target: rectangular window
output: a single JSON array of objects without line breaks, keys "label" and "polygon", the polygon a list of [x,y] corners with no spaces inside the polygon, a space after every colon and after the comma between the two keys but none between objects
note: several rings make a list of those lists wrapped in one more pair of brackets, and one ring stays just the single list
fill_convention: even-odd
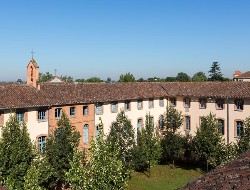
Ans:
[{"label": "rectangular window", "polygon": [[89,131],[88,132],[89,128],[88,124],[86,124],[84,125],[83,136],[83,140],[84,144],[88,144],[89,138],[88,140],[89,133],[88,135]]},{"label": "rectangular window", "polygon": [[142,109],[143,107],[143,105],[142,100],[138,100],[137,103],[137,107],[138,109]]},{"label": "rectangular window", "polygon": [[96,127],[96,137],[99,137],[101,133],[102,127],[103,126],[99,125],[97,126]]},{"label": "rectangular window", "polygon": [[88,115],[89,110],[88,112],[88,106],[83,106],[83,115]]},{"label": "rectangular window", "polygon": [[160,107],[164,107],[164,100],[165,99],[161,98],[159,100],[159,105]]},{"label": "rectangular window", "polygon": [[185,116],[185,130],[191,131],[189,130],[191,129],[190,122],[190,116]]},{"label": "rectangular window", "polygon": [[218,119],[218,132],[223,135],[224,135],[224,120],[220,119]]},{"label": "rectangular window", "polygon": [[125,111],[129,111],[130,109],[130,104],[131,102],[130,101],[126,101],[125,104]]},{"label": "rectangular window", "polygon": [[55,111],[55,118],[57,118],[57,119],[61,117],[61,113],[62,109],[60,108],[56,108]]},{"label": "rectangular window", "polygon": [[154,107],[154,101],[153,103],[154,100],[153,99],[149,99],[149,109]]},{"label": "rectangular window", "polygon": [[20,122],[24,122],[24,111],[17,111],[16,115],[17,117],[17,121]]},{"label": "rectangular window", "polygon": [[142,119],[138,119],[137,124],[137,128],[138,132],[141,132],[142,130]]},{"label": "rectangular window", "polygon": [[38,110],[38,120],[46,120],[46,110]]},{"label": "rectangular window", "polygon": [[223,109],[224,107],[224,101],[221,99],[217,99],[216,102],[216,108],[219,109]]},{"label": "rectangular window", "polygon": [[44,152],[46,144],[46,136],[40,136],[38,139],[38,144],[39,152],[42,153]]},{"label": "rectangular window", "polygon": [[172,107],[176,106],[176,98],[170,98],[170,106],[174,106]]},{"label": "rectangular window", "polygon": [[96,114],[99,115],[103,114],[102,111],[102,104],[98,103],[96,105]]},{"label": "rectangular window", "polygon": [[117,102],[112,102],[111,105],[111,111],[112,113],[116,113],[117,111]]},{"label": "rectangular window", "polygon": [[164,122],[163,119],[163,115],[160,115],[159,120],[159,128],[162,129],[163,129]]},{"label": "rectangular window", "polygon": [[239,137],[240,137],[243,129],[243,122],[241,121],[236,121],[236,136]]},{"label": "rectangular window", "polygon": [[235,100],[235,109],[238,110],[243,110],[244,101],[242,100]]},{"label": "rectangular window", "polygon": [[75,107],[70,107],[70,116],[75,116]]},{"label": "rectangular window", "polygon": [[206,99],[200,99],[200,108],[205,109],[206,107]]},{"label": "rectangular window", "polygon": [[186,108],[190,108],[190,99],[189,98],[185,98],[184,101],[184,107]]}]

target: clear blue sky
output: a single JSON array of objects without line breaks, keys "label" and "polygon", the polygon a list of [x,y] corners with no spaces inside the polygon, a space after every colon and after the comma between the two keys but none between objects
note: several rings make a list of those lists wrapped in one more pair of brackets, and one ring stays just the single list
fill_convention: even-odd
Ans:
[{"label": "clear blue sky", "polygon": [[250,71],[250,0],[244,0],[35,0],[6,0],[0,2],[0,81],[7,81],[21,79],[25,80],[26,74],[26,66],[31,57],[32,48],[36,52],[34,56],[40,67],[40,72],[47,72],[53,73],[56,68],[58,75],[70,75],[75,79],[96,76],[106,79],[110,77],[117,80],[121,73],[131,72],[137,78],[176,76],[178,72],[185,72],[192,76],[195,72],[202,71],[207,73],[213,61],[219,61],[223,75],[230,78],[235,70]]}]

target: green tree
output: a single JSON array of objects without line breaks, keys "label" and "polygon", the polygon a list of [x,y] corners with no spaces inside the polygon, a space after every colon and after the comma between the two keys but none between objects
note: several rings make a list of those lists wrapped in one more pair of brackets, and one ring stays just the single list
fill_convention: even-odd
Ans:
[{"label": "green tree", "polygon": [[24,189],[24,177],[27,171],[30,167],[32,161],[34,157],[33,146],[31,142],[27,128],[25,123],[19,123],[17,119],[16,114],[11,114],[11,115],[5,126],[2,127],[2,136],[0,140],[0,184],[4,185],[9,189]]},{"label": "green tree", "polygon": [[132,75],[130,72],[125,74],[120,75],[120,77],[118,81],[119,82],[135,82],[136,81],[134,75],[133,77],[133,73]]},{"label": "green tree", "polygon": [[147,80],[142,79],[144,78],[140,78],[136,81],[139,82],[145,82]]},{"label": "green tree", "polygon": [[88,79],[87,78],[86,82],[103,82],[103,80],[102,80],[98,77],[92,77]]},{"label": "green tree", "polygon": [[68,82],[73,82],[73,80],[74,82],[73,77],[65,75],[66,76],[62,76],[60,77],[63,81]]},{"label": "green tree", "polygon": [[166,77],[165,80],[167,82],[175,82],[176,80],[176,78],[174,77]]},{"label": "green tree", "polygon": [[58,127],[49,137],[47,141],[45,154],[53,170],[53,174],[50,178],[49,182],[50,186],[55,185],[58,187],[62,186],[63,188],[66,184],[66,178],[65,173],[68,172],[71,167],[70,162],[73,158],[74,148],[78,146],[79,142],[80,134],[70,123],[68,118],[64,112],[63,111],[61,118],[57,123]]},{"label": "green tree", "polygon": [[239,155],[245,152],[250,149],[250,117],[247,117],[244,121],[242,130],[241,131],[240,137],[237,142],[237,152]]},{"label": "green tree", "polygon": [[53,75],[48,72],[44,73],[46,74],[40,73],[39,74],[39,82],[46,82],[50,80],[51,78],[52,80]]},{"label": "green tree", "polygon": [[87,80],[83,79],[76,79],[75,82],[85,82]]},{"label": "green tree", "polygon": [[207,78],[204,72],[200,71],[200,72],[195,73],[192,78],[192,81],[195,82],[203,82],[207,81]]},{"label": "green tree", "polygon": [[227,159],[227,152],[225,142],[221,135],[218,131],[218,122],[215,115],[210,114],[209,115],[202,118],[201,127],[197,129],[196,135],[193,140],[195,152],[199,157],[201,161],[206,161],[207,165],[207,170],[208,172],[208,167],[210,164],[213,168],[214,167],[220,164]]},{"label": "green tree", "polygon": [[150,167],[153,166],[158,163],[161,157],[162,150],[161,147],[160,140],[156,133],[155,133],[153,121],[149,113],[146,117],[145,129],[143,128],[141,132],[139,130],[137,137],[137,144],[135,150],[134,167],[136,171],[143,171],[148,170],[150,175]]},{"label": "green tree", "polygon": [[175,76],[176,81],[181,82],[189,82],[190,81],[190,77],[185,73],[183,72],[179,72],[181,73],[178,73],[176,77]]},{"label": "green tree", "polygon": [[180,112],[176,109],[173,107],[169,106],[168,108],[167,106],[166,112],[164,116],[164,128],[168,131],[170,131],[174,133],[179,129],[183,122],[183,116],[181,110]]},{"label": "green tree", "polygon": [[218,62],[213,62],[213,63],[209,71],[208,70],[209,76],[208,80],[211,81],[223,81],[223,76],[221,72],[220,66],[219,66]]}]

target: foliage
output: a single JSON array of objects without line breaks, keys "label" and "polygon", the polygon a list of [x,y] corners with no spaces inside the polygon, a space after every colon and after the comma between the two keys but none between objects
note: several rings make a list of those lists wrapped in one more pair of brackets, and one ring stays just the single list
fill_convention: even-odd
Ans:
[{"label": "foliage", "polygon": [[125,74],[120,75],[120,77],[118,81],[119,82],[135,82],[135,76],[134,78],[133,74],[131,74],[130,72]]},{"label": "foliage", "polygon": [[174,77],[166,77],[165,80],[167,82],[175,82],[176,80],[176,78]]},{"label": "foliage", "polygon": [[68,82],[73,82],[73,80],[74,82],[73,77],[65,75],[66,76],[62,76],[60,77],[63,81]]},{"label": "foliage", "polygon": [[161,152],[162,152],[159,138],[156,134],[154,130],[154,125],[151,118],[150,114],[146,116],[145,130],[143,127],[141,134],[140,132],[138,132],[137,139],[137,144],[135,150],[135,152],[134,167],[136,171],[143,171],[150,170],[150,167],[157,164],[159,161],[161,156]]},{"label": "foliage", "polygon": [[64,112],[63,111],[61,118],[57,123],[58,127],[54,132],[54,133],[50,135],[47,141],[46,150],[45,154],[54,172],[49,181],[50,186],[53,185],[59,186],[61,185],[65,185],[66,181],[66,177],[65,174],[70,168],[70,162],[73,158],[73,154],[75,146],[76,147],[78,147],[80,135],[70,123],[69,120]]},{"label": "foliage", "polygon": [[85,82],[85,79],[76,79],[75,82]]},{"label": "foliage", "polygon": [[207,81],[207,78],[204,72],[200,71],[200,72],[195,73],[192,78],[192,81],[195,82],[203,82]]},{"label": "foliage", "polygon": [[120,147],[119,139],[111,145],[109,141],[105,140],[102,134],[95,140],[97,141],[92,140],[90,150],[90,155],[88,175],[88,185],[87,189],[98,189],[109,190],[124,189],[126,188],[129,174],[129,169],[124,168],[123,162],[120,157]]},{"label": "foliage", "polygon": [[11,115],[5,126],[2,127],[2,136],[0,140],[0,184],[4,185],[10,189],[23,189],[24,181],[24,177],[31,164],[33,157],[34,157],[33,148],[26,125],[25,123],[19,123],[17,119],[16,114],[11,114]]},{"label": "foliage", "polygon": [[136,81],[139,82],[145,82],[147,80],[142,79],[144,78],[140,78]]},{"label": "foliage", "polygon": [[53,75],[48,72],[44,73],[46,74],[40,73],[39,74],[39,82],[46,82],[50,80],[51,78],[52,80]]},{"label": "foliage", "polygon": [[103,80],[102,80],[98,77],[92,77],[88,79],[87,78],[86,82],[103,82]]},{"label": "foliage", "polygon": [[210,70],[208,72],[210,73],[209,76],[208,80],[211,81],[223,81],[223,76],[221,72],[220,66],[219,66],[218,62],[213,62],[213,63]]},{"label": "foliage", "polygon": [[212,115],[211,112],[208,116],[204,116],[201,123],[201,127],[197,129],[196,135],[194,138],[194,148],[196,153],[199,157],[201,161],[206,161],[207,163],[207,171],[208,169],[208,165],[210,165],[214,167],[220,164],[227,159],[227,151],[226,147],[225,142],[221,135],[218,131],[218,123],[215,115]]},{"label": "foliage", "polygon": [[176,81],[181,82],[189,82],[190,81],[190,77],[185,73],[184,72],[180,72],[180,74],[179,72],[175,78]]},{"label": "foliage", "polygon": [[180,112],[176,109],[175,108],[170,106],[169,108],[168,106],[164,117],[164,128],[168,131],[172,131],[174,134],[178,128],[179,129],[183,122],[183,118],[181,110]]},{"label": "foliage", "polygon": [[239,155],[245,152],[250,149],[250,117],[247,117],[244,122],[243,125],[244,126],[242,130],[241,131],[240,137],[237,142],[237,152]]},{"label": "foliage", "polygon": [[154,78],[148,78],[147,81],[150,82],[163,82],[165,80],[157,77],[152,77]]},{"label": "foliage", "polygon": [[125,168],[129,168],[130,169],[132,168],[133,154],[135,143],[134,130],[132,125],[130,121],[123,110],[122,110],[117,114],[116,121],[112,123],[110,132],[107,138],[111,145],[111,146],[117,144],[115,143],[119,143],[119,152],[118,159],[122,161]]}]

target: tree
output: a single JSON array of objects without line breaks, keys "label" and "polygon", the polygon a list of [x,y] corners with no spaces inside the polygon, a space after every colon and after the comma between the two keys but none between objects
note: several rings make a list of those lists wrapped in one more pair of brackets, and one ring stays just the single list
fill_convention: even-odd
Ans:
[{"label": "tree", "polygon": [[154,130],[154,125],[151,117],[149,113],[146,117],[145,130],[143,127],[142,132],[138,131],[137,140],[137,144],[135,150],[135,156],[134,167],[136,171],[143,171],[148,170],[150,175],[150,167],[158,163],[161,157],[161,153],[162,151],[160,141]]},{"label": "tree", "polygon": [[85,79],[76,79],[75,82],[85,82]]},{"label": "tree", "polygon": [[116,143],[118,143],[120,148],[119,149],[119,153],[118,157],[122,162],[123,160],[123,165],[127,168],[131,169],[132,168],[133,154],[135,144],[134,131],[133,127],[130,121],[123,110],[121,110],[117,115],[116,120],[111,125],[111,129],[109,134],[107,138],[110,143],[115,146]]},{"label": "tree", "polygon": [[193,140],[195,152],[199,157],[201,161],[206,161],[207,165],[207,170],[208,172],[208,167],[210,164],[213,168],[214,167],[220,164],[227,159],[227,155],[226,154],[227,152],[225,142],[221,135],[218,131],[218,122],[215,115],[210,114],[209,115],[202,118],[201,127],[197,129],[196,135]]},{"label": "tree", "polygon": [[51,78],[52,80],[53,75],[48,72],[44,73],[46,74],[40,73],[39,74],[39,82],[46,82],[50,80]]},{"label": "tree", "polygon": [[24,185],[24,177],[27,171],[30,167],[32,161],[34,157],[33,147],[28,133],[27,128],[25,123],[19,123],[17,119],[16,114],[12,114],[9,119],[5,126],[2,127],[2,136],[0,140],[0,184],[4,185],[9,189],[23,189]]},{"label": "tree", "polygon": [[195,82],[203,82],[207,81],[207,78],[204,72],[200,71],[200,72],[195,73],[192,78],[192,81]]},{"label": "tree", "polygon": [[49,182],[50,186],[54,185],[59,186],[65,186],[67,182],[66,183],[66,178],[65,174],[70,168],[70,162],[73,158],[73,154],[75,146],[76,147],[78,147],[79,142],[80,134],[70,123],[68,118],[64,112],[63,111],[61,118],[57,123],[58,127],[49,137],[47,141],[45,155],[47,158],[53,170],[53,174],[51,177]]},{"label": "tree", "polygon": [[120,77],[118,81],[119,82],[135,82],[135,76],[134,78],[133,74],[131,74],[130,72],[125,74],[120,75]]},{"label": "tree", "polygon": [[62,76],[60,77],[63,81],[68,82],[73,82],[73,80],[74,82],[73,77],[65,75],[66,76]]},{"label": "tree", "polygon": [[146,81],[142,78],[140,78],[136,81],[139,82],[144,82]]},{"label": "tree", "polygon": [[176,81],[181,82],[189,82],[190,81],[190,77],[185,73],[183,72],[179,72],[181,73],[178,73],[176,77],[175,76]]},{"label": "tree", "polygon": [[103,80],[102,80],[98,77],[92,77],[88,79],[87,78],[86,82],[103,82]]},{"label": "tree", "polygon": [[247,117],[244,122],[243,125],[244,126],[241,131],[240,137],[237,142],[237,152],[239,155],[245,152],[250,149],[250,117]]},{"label": "tree", "polygon": [[223,81],[223,76],[221,72],[220,66],[219,66],[218,62],[213,62],[213,63],[210,70],[207,72],[210,73],[209,76],[208,80],[211,81]]},{"label": "tree", "polygon": [[166,77],[165,81],[168,82],[175,82],[176,80],[176,78],[174,77]]},{"label": "tree", "polygon": [[181,110],[180,112],[176,109],[175,108],[170,106],[169,108],[168,106],[164,117],[164,128],[168,131],[170,131],[174,133],[179,129],[183,122],[183,118]]}]

